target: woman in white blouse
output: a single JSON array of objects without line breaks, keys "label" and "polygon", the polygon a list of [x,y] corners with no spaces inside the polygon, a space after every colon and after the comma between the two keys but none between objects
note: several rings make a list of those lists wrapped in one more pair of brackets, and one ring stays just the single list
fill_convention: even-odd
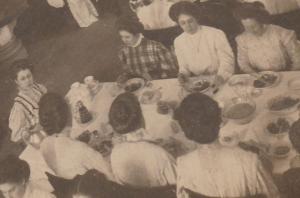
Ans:
[{"label": "woman in white blouse", "polygon": [[224,33],[220,30],[211,27],[199,25],[198,20],[199,11],[196,5],[190,2],[183,1],[175,4],[171,7],[169,12],[171,19],[178,23],[184,32],[174,40],[175,51],[179,64],[179,75],[188,76],[215,75],[218,82],[221,83],[229,78],[234,72],[234,56],[232,50]]},{"label": "woman in white blouse", "polygon": [[13,79],[17,86],[18,92],[17,96],[15,97],[13,106],[10,113],[9,122],[9,127],[11,130],[11,140],[15,142],[22,142],[23,140],[22,138],[25,133],[29,133],[38,131],[39,127],[39,119],[38,112],[39,106],[38,104],[40,99],[48,90],[42,85],[34,82],[34,78],[32,72],[33,69],[31,63],[27,60],[23,59],[16,61],[13,65]]},{"label": "woman in white blouse", "polygon": [[113,179],[108,162],[103,158],[101,154],[91,148],[86,144],[70,138],[68,130],[65,128],[69,119],[69,109],[67,104],[63,98],[57,94],[53,93],[47,93],[41,98],[39,115],[40,117],[40,123],[44,131],[48,136],[44,138],[40,145],[40,151],[46,163],[53,172],[58,176],[67,179],[71,179],[78,175],[83,175],[87,170],[95,169],[107,176],[108,179]]},{"label": "woman in white blouse", "polygon": [[120,135],[118,143],[114,146],[111,155],[111,164],[114,175],[116,179],[119,183],[129,185],[135,187],[154,187],[172,185],[176,184],[176,172],[175,161],[171,155],[162,148],[152,143],[150,136],[144,128],[145,126],[141,108],[138,99],[131,93],[125,93],[118,96],[113,103],[110,110],[109,117],[110,123],[115,131]]},{"label": "woman in white blouse", "polygon": [[261,194],[265,195],[269,198],[275,198],[279,197],[278,192],[271,178],[264,169],[256,154],[242,150],[240,147],[225,147],[219,144],[218,139],[221,121],[221,110],[218,106],[218,103],[206,95],[199,93],[195,93],[186,97],[182,102],[180,106],[175,113],[175,118],[179,123],[187,138],[198,143],[198,148],[194,151],[178,158],[177,161],[177,190],[179,198],[184,198],[189,197],[189,191],[209,197],[243,197]]},{"label": "woman in white blouse", "polygon": [[269,14],[265,9],[263,4],[258,2],[254,3],[244,3],[235,9],[235,14],[239,20],[240,19],[245,31],[236,38],[238,49],[238,63],[241,70],[246,73],[270,70],[274,71],[291,70],[296,70],[300,69],[300,48],[295,32],[275,25],[269,24]]}]

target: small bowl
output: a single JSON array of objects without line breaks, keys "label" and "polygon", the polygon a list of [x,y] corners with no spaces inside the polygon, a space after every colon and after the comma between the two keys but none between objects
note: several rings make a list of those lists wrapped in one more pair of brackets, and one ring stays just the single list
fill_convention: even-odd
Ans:
[{"label": "small bowl", "polygon": [[[248,98],[244,98],[236,97],[237,98],[233,98],[228,101],[225,102],[223,110],[223,117],[225,117],[225,118],[233,121],[237,124],[242,125],[246,124],[252,121],[255,115],[256,107],[256,103],[252,100]],[[247,113],[247,115],[239,117],[237,116],[235,117],[228,115],[229,111],[234,107],[238,105],[242,105],[243,104],[247,105],[251,108],[252,108],[251,112]],[[240,108],[246,108],[241,106],[240,106]]]},{"label": "small bowl", "polygon": [[289,124],[290,126],[290,128],[293,122],[294,121],[290,118],[289,117],[277,116],[267,114],[265,117],[265,120],[262,122],[264,122],[263,126],[265,133],[269,135],[271,137],[273,137],[277,139],[282,139],[288,134],[289,130],[288,128],[287,130],[280,133],[275,134],[270,132],[267,127],[268,127],[269,124],[273,122],[277,122],[277,120],[281,118],[285,119]]}]

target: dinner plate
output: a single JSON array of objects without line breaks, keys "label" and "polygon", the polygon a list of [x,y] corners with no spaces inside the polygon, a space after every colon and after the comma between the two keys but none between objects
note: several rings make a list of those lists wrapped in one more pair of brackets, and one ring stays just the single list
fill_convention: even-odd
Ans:
[{"label": "dinner plate", "polygon": [[251,76],[246,74],[244,75],[234,75],[228,80],[228,84],[230,87],[241,86],[249,86],[251,84],[252,80]]},{"label": "dinner plate", "polygon": [[[272,98],[267,101],[266,108],[267,108],[269,112],[281,115],[284,115],[294,113],[296,110],[297,112],[298,105],[300,101],[300,97],[296,95],[287,93],[285,94],[281,94],[276,96]],[[271,109],[272,102],[273,103],[277,100],[278,104],[280,99],[281,98],[290,98],[294,100],[298,100],[297,102],[295,101],[295,104],[289,107],[278,109],[279,110]]]},{"label": "dinner plate", "polygon": [[160,91],[158,90],[146,90],[141,94],[140,99],[141,104],[154,104],[156,103],[161,99],[162,95]]},{"label": "dinner plate", "polygon": [[[257,75],[255,80],[254,78],[253,84],[253,88],[254,87],[258,89],[272,88],[278,85],[281,79],[281,77],[280,73],[279,73],[272,71],[261,71],[263,72],[259,72],[258,77]],[[257,80],[259,80],[259,75],[260,77],[264,75],[271,75],[276,76],[276,80],[272,83],[265,85],[267,86],[259,87],[255,86],[254,84],[256,81]]]},{"label": "dinner plate", "polygon": [[127,80],[124,87],[125,91],[134,92],[135,92],[143,88],[145,85],[146,84],[145,79],[141,78],[133,78],[128,80]]},{"label": "dinner plate", "polygon": [[[283,137],[288,133],[290,128],[293,123],[293,121],[290,117],[284,116],[280,116],[276,115],[276,116],[268,114],[264,117],[263,122],[263,127],[264,131],[268,136],[278,138],[276,139]],[[269,124],[274,123],[275,123],[278,128],[278,122],[277,124],[279,118],[281,118],[288,122],[289,126],[288,128],[280,133],[271,133],[268,128]]]},{"label": "dinner plate", "polygon": [[193,92],[198,92],[203,93],[207,91],[209,91],[207,90],[211,87],[211,83],[208,80],[204,79],[194,79],[196,80],[192,80],[189,84],[188,82],[187,89],[188,91]]}]

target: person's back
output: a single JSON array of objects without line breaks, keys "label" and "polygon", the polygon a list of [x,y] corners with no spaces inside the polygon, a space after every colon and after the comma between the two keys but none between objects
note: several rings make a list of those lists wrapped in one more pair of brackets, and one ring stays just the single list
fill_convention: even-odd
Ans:
[{"label": "person's back", "polygon": [[66,126],[68,121],[69,111],[66,101],[60,96],[54,93],[46,93],[41,99],[39,113],[41,125],[47,135],[40,144],[40,151],[48,166],[59,176],[70,180],[78,174],[84,174],[88,170],[95,169],[101,172],[111,179],[113,178],[110,171],[108,164],[104,159],[101,154],[94,150],[84,143],[72,139],[68,137],[69,133]]},{"label": "person's back", "polygon": [[222,111],[217,102],[208,96],[200,93],[193,93],[186,97],[175,112],[174,118],[177,120],[187,138],[196,142],[199,146],[196,150],[177,159],[177,188],[178,198],[183,198],[187,197],[188,190],[209,197],[234,197],[249,196],[261,194],[271,198],[279,197],[278,191],[271,178],[262,165],[256,154],[245,151],[238,147],[226,147],[220,144],[218,140],[222,119]]},{"label": "person's back", "polygon": [[242,150],[238,147],[224,147],[220,145],[211,145],[209,146],[199,147],[197,150],[179,158],[177,161],[179,180],[178,179],[179,185],[184,187],[192,191],[200,193],[207,196],[216,197],[237,197],[250,195],[254,195],[258,193],[267,193],[268,191],[265,186],[266,175],[256,154]]},{"label": "person's back", "polygon": [[[97,159],[99,164],[105,161],[100,154],[93,150],[83,143],[75,140],[73,140],[67,137],[48,137],[41,143],[41,150],[45,159],[46,157],[46,162],[50,167],[57,175],[61,177],[70,179],[74,177],[78,174],[83,174],[87,171],[89,164],[97,164]],[[55,157],[50,157],[49,161],[49,154]],[[101,161],[98,160],[101,159]]]},{"label": "person's back", "polygon": [[175,161],[172,156],[160,147],[153,144],[143,141],[138,142],[127,142],[116,145],[112,151],[111,158],[111,163],[113,172],[117,180],[121,183],[137,187],[147,187],[164,186],[168,185],[175,184],[176,180],[175,169]]}]

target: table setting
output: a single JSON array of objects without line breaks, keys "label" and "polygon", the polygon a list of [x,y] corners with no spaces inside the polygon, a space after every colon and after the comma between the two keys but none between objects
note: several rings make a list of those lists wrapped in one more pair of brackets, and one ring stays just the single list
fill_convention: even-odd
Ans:
[{"label": "table setting", "polygon": [[[108,121],[108,113],[112,102],[119,94],[128,91],[134,93],[140,101],[146,125],[145,129],[151,136],[152,142],[163,147],[176,157],[191,151],[196,148],[196,144],[186,138],[180,127],[173,117],[176,109],[184,97],[182,90],[186,91],[185,95],[195,92],[201,92],[214,98],[222,109],[222,117],[223,121],[219,136],[219,143],[228,147],[239,146],[256,152],[269,160],[272,165],[272,173],[279,176],[291,167],[298,155],[290,143],[288,132],[292,124],[299,119],[300,89],[300,72],[263,72],[261,73],[234,75],[224,84],[218,87],[211,86],[213,81],[209,78],[201,79],[192,79],[191,82],[196,84],[196,89],[185,88],[177,79],[167,79],[148,81],[141,78],[132,78],[121,84],[117,82],[100,82],[91,76],[86,77],[83,81],[72,84],[66,98],[72,110],[71,137],[87,143],[93,148],[101,153],[109,160],[109,154],[115,143],[114,138],[115,134]],[[36,168],[37,162],[42,160],[36,149],[29,145],[20,156]],[[39,165],[39,170],[50,170],[42,161]],[[42,174],[38,174],[39,180]]]}]

